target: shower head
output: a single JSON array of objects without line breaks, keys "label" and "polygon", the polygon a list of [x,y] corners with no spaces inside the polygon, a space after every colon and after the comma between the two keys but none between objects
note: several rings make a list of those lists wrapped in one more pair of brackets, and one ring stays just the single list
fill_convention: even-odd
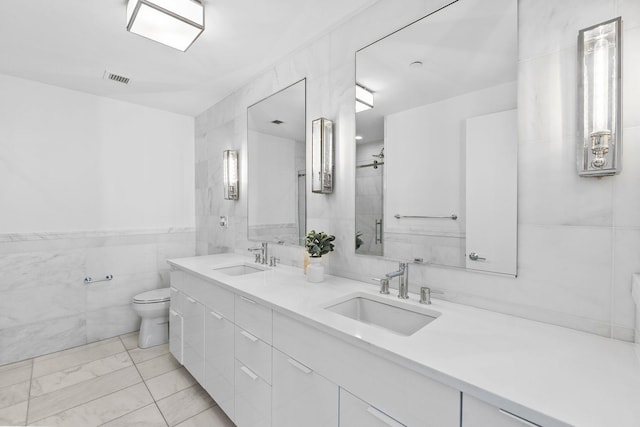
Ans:
[{"label": "shower head", "polygon": [[380,152],[381,153],[372,155],[372,157],[378,158],[380,159],[384,159],[384,147],[383,147]]}]

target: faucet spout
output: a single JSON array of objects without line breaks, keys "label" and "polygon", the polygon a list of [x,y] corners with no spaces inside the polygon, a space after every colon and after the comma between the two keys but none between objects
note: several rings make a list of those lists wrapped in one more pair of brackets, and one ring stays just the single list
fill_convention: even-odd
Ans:
[{"label": "faucet spout", "polygon": [[407,299],[409,298],[408,293],[408,263],[400,262],[398,270],[386,274],[386,276],[389,280],[397,276],[399,285],[398,290],[398,298]]}]

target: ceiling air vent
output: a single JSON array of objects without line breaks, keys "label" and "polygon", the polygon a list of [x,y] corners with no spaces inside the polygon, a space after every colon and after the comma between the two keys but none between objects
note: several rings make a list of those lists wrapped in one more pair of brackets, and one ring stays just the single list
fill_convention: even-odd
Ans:
[{"label": "ceiling air vent", "polygon": [[130,78],[110,72],[105,70],[103,77],[103,79],[111,80],[120,83],[124,84],[128,84],[130,80]]}]

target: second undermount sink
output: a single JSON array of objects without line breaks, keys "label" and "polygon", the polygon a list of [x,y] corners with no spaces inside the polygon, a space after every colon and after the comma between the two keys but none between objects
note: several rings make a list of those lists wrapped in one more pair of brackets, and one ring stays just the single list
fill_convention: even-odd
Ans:
[{"label": "second undermount sink", "polygon": [[265,271],[266,269],[254,265],[246,264],[238,264],[240,265],[235,265],[223,267],[216,268],[212,269],[227,275],[233,276],[237,276],[255,273]]},{"label": "second undermount sink", "polygon": [[328,310],[363,323],[373,325],[405,336],[409,336],[416,332],[437,318],[441,314],[430,310],[424,310],[399,301],[394,301],[381,297],[376,297],[366,294],[356,294],[341,302],[325,307]]}]

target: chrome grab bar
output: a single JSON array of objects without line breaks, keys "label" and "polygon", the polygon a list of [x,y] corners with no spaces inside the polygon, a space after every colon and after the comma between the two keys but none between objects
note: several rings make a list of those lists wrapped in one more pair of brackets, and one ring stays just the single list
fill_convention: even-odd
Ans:
[{"label": "chrome grab bar", "polygon": [[422,216],[404,215],[396,214],[393,216],[397,219],[406,218],[412,218],[433,219],[446,219],[457,220],[458,216],[456,214],[452,214],[448,216]]}]

